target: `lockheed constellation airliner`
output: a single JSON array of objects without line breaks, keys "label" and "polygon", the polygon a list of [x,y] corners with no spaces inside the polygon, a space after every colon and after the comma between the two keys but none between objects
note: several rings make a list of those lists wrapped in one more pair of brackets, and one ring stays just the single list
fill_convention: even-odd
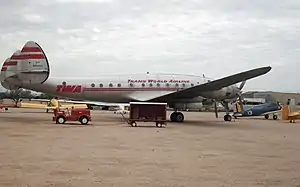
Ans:
[{"label": "lockheed constellation airliner", "polygon": [[[174,112],[169,116],[172,122],[184,122],[184,115],[178,111],[176,106],[180,103],[188,103],[199,102],[199,98],[205,98],[212,101],[221,103],[227,111],[224,117],[224,121],[230,121],[231,117],[229,114],[228,102],[233,99],[240,97],[245,81],[265,74],[271,70],[270,66],[263,67],[254,69],[215,80],[208,79],[202,76],[169,74],[154,74],[150,73],[140,74],[114,75],[104,75],[98,78],[68,78],[64,77],[58,78],[50,77],[50,66],[46,55],[44,51],[38,43],[33,41],[28,41],[21,50],[16,51],[13,55],[5,60],[1,70],[1,83],[4,88],[12,90],[20,88],[24,88],[33,91],[47,93],[58,96],[78,100],[86,100],[86,103],[99,102],[103,102],[105,106],[116,105],[112,103],[127,103],[132,101],[149,102],[161,102],[168,103],[170,108],[174,108]],[[239,87],[235,84],[242,82]]]}]

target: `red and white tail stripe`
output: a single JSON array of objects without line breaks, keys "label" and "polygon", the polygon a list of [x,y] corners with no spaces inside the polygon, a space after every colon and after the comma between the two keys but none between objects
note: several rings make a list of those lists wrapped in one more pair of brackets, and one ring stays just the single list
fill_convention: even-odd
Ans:
[{"label": "red and white tail stripe", "polygon": [[1,71],[11,71],[15,70],[19,60],[16,60],[16,59],[20,54],[20,50],[17,50],[11,57],[6,59],[6,60],[3,64]]},{"label": "red and white tail stripe", "polygon": [[20,54],[17,58],[17,59],[24,60],[46,60],[46,58],[45,54],[44,54],[42,49],[36,42],[30,41],[23,46],[23,47]]},{"label": "red and white tail stripe", "polygon": [[32,41],[28,41],[22,48],[22,49],[17,51],[9,58],[4,62],[1,71],[1,83],[4,84],[9,80],[10,84],[14,84],[18,81],[20,81],[24,84],[40,84],[44,82],[48,79],[50,71],[48,61],[45,54],[40,46],[36,42]]},{"label": "red and white tail stripe", "polygon": [[1,72],[7,71],[8,62],[10,61],[10,58],[7,58],[4,62],[2,68],[1,67]]}]

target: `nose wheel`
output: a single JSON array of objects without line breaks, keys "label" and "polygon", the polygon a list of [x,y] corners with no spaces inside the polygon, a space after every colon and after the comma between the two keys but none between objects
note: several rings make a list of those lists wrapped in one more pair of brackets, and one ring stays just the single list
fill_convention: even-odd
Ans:
[{"label": "nose wheel", "polygon": [[231,121],[232,119],[232,117],[228,114],[227,113],[224,117],[224,121]]}]

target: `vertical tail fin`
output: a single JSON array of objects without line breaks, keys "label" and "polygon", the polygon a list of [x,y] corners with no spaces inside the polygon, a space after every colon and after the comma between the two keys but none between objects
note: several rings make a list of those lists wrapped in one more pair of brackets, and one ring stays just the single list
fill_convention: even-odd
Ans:
[{"label": "vertical tail fin", "polygon": [[0,76],[1,84],[4,88],[9,89],[17,89],[17,87],[11,84],[9,84],[9,81],[14,80],[20,84],[20,80],[17,80],[16,78],[18,61],[18,56],[19,56],[21,51],[20,50],[16,50],[11,57],[7,58],[5,62],[4,62],[2,67]]},{"label": "vertical tail fin", "polygon": [[47,80],[49,76],[50,72],[49,64],[46,56],[44,52],[40,46],[35,42],[31,41],[29,41],[24,45],[22,49],[19,57],[21,60],[18,65],[18,70],[19,78],[24,82],[22,83],[33,84],[39,83],[41,84]]},{"label": "vertical tail fin", "polygon": [[18,60],[16,60],[20,54],[20,50],[16,50],[18,51],[14,52],[12,56],[6,59],[2,66],[1,73],[1,81],[5,79],[5,77],[8,77],[13,75],[17,72],[16,71]]},{"label": "vertical tail fin", "polygon": [[50,69],[48,61],[46,56],[44,52],[40,46],[36,42],[32,41],[28,41],[23,47],[21,51],[17,51],[8,59],[4,63],[1,72],[1,83],[5,88],[9,89],[22,87],[23,84],[41,84],[45,82],[48,78],[50,73]]}]

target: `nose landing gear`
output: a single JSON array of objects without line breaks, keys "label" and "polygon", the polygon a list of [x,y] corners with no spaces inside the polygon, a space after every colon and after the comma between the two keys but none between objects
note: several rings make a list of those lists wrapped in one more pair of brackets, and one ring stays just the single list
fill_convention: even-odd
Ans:
[{"label": "nose landing gear", "polygon": [[224,121],[231,121],[232,119],[232,117],[228,114],[227,113],[224,117]]},{"label": "nose landing gear", "polygon": [[224,117],[224,121],[231,121],[232,119],[232,117],[229,113],[229,108],[228,104],[229,106],[228,102],[223,101],[223,102],[220,103],[224,106],[224,107],[226,111],[226,115]]}]

